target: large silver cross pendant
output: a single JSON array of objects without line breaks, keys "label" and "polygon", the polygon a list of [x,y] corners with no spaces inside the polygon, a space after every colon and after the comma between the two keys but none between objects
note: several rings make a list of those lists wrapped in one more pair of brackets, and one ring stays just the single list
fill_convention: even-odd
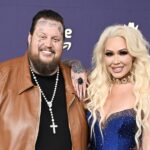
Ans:
[{"label": "large silver cross pendant", "polygon": [[56,127],[57,129],[58,125],[56,125],[53,121],[51,126],[50,124],[50,128],[54,129],[53,130],[53,134],[56,134]]}]

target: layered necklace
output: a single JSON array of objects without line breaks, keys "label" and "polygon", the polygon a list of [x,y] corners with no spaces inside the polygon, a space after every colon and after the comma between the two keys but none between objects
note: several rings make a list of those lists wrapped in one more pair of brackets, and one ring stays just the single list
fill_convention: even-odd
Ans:
[{"label": "layered necklace", "polygon": [[59,67],[57,68],[57,72],[55,84],[52,96],[50,101],[48,100],[40,86],[36,76],[35,77],[35,73],[33,71],[32,67],[30,66],[31,73],[36,84],[38,86],[40,90],[41,94],[43,97],[49,109],[50,114],[51,118],[51,121],[52,125],[51,123],[50,128],[52,128],[53,132],[53,134],[56,134],[56,129],[58,126],[59,125],[55,124],[55,122],[52,108],[54,99],[55,97],[58,85],[59,75]]}]

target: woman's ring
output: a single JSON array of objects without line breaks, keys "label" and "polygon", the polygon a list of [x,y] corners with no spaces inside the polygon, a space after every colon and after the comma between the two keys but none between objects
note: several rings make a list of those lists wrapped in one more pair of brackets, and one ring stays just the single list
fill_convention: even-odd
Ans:
[{"label": "woman's ring", "polygon": [[84,81],[83,80],[80,76],[77,80],[77,81],[79,85],[83,84]]}]

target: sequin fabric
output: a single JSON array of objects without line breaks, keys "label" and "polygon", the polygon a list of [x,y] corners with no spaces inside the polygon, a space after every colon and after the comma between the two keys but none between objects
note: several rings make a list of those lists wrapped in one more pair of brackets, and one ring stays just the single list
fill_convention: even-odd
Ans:
[{"label": "sequin fabric", "polygon": [[[89,150],[133,150],[135,147],[135,134],[137,130],[137,128],[135,118],[135,111],[132,109],[127,109],[125,110],[111,114],[107,119],[102,125],[102,134],[101,134],[99,125],[98,120],[100,119],[100,115],[101,114],[97,113],[97,120],[95,124],[94,125],[94,129],[92,133]],[[89,126],[90,129],[91,127],[93,118],[91,117],[90,119],[91,114],[88,110],[87,112],[87,118]]]}]

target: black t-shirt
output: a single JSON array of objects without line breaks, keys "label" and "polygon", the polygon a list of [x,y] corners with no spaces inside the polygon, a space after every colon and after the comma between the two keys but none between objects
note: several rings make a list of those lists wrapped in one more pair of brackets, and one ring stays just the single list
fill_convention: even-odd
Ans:
[{"label": "black t-shirt", "polygon": [[[69,129],[67,112],[66,103],[66,99],[64,81],[63,76],[61,72],[60,70],[60,72],[59,79],[56,94],[53,103],[52,109],[54,117],[55,123],[55,124],[59,126],[56,129],[56,134],[53,134],[53,132],[52,128],[50,128],[51,123],[52,125],[50,113],[47,105],[42,95],[41,113],[39,129],[39,131],[36,143],[35,149],[38,150],[70,150],[72,149],[71,138]],[[51,76],[42,76],[35,74],[37,78],[39,84],[44,93],[48,100],[49,101],[50,101],[54,90],[55,80],[56,82],[56,74]],[[35,85],[35,82],[32,77],[33,84],[34,83]]]}]

